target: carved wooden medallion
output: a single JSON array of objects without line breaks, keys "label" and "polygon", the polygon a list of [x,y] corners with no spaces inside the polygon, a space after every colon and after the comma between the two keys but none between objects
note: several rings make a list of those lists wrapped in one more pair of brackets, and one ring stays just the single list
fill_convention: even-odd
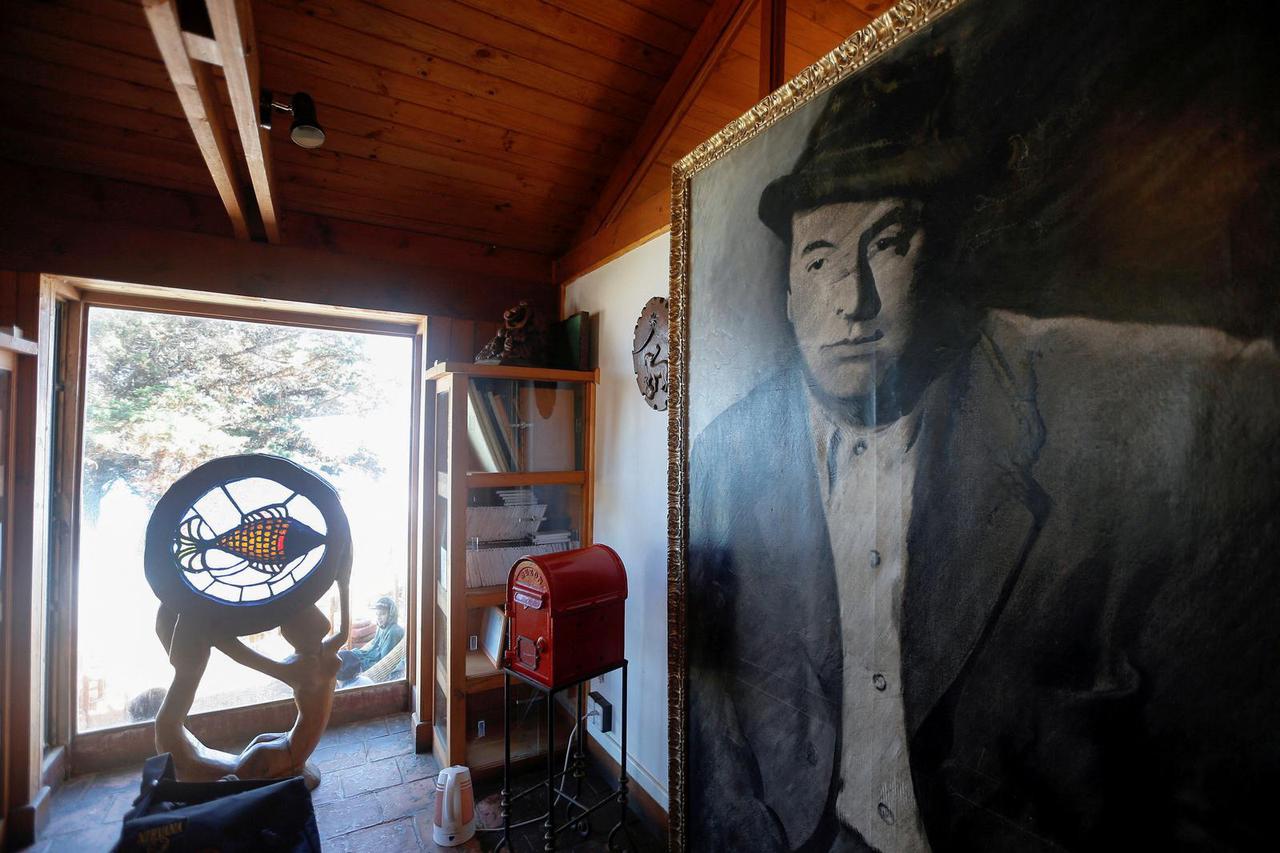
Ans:
[{"label": "carved wooden medallion", "polygon": [[632,358],[638,387],[649,406],[658,411],[667,410],[669,389],[668,348],[669,333],[667,301],[664,297],[653,297],[645,305],[636,324],[633,341]]}]

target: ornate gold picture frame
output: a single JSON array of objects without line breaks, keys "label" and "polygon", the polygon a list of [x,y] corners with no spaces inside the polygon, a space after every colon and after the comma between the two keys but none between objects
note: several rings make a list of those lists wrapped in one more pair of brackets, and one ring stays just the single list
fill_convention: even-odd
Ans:
[{"label": "ornate gold picture frame", "polygon": [[672,170],[671,203],[672,213],[669,310],[671,338],[669,416],[668,534],[669,735],[670,839],[672,851],[685,850],[686,773],[684,732],[687,726],[687,675],[685,639],[685,528],[687,512],[688,413],[686,407],[688,340],[690,185],[695,174],[709,166],[905,41],[908,37],[964,1],[960,0],[901,0],[866,27],[853,34],[823,58],[806,69],[676,163]]},{"label": "ornate gold picture frame", "polygon": [[1267,560],[1280,546],[1280,360],[1274,343],[1280,327],[1280,115],[1270,94],[1280,61],[1265,38],[1267,3],[1245,1],[1226,15],[1209,2],[1037,0],[903,0],[681,160],[672,170],[668,527],[669,781],[671,850],[1173,849],[1193,838],[1235,847],[1266,836],[1265,808],[1242,810],[1234,799],[1263,790],[1280,754],[1266,721],[1280,711],[1280,680],[1263,651],[1280,643],[1280,577]]}]

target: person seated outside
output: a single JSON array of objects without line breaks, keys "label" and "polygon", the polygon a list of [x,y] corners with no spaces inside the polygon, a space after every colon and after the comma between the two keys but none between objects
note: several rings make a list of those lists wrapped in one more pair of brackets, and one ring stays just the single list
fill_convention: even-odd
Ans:
[{"label": "person seated outside", "polygon": [[[338,680],[341,686],[352,686],[358,683],[362,673],[394,651],[404,638],[404,628],[398,622],[398,609],[393,599],[383,595],[374,605],[377,627],[374,637],[362,647],[338,652],[343,664],[338,673]],[[403,673],[403,664],[394,669],[391,678]],[[365,683],[373,683],[366,676]]]}]

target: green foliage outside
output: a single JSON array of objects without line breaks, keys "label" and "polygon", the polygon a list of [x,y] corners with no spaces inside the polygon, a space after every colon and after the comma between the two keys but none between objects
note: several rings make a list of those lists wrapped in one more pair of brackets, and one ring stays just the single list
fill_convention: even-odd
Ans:
[{"label": "green foliage outside", "polygon": [[378,462],[363,448],[342,458],[325,453],[309,436],[304,423],[309,418],[353,412],[357,397],[366,406],[372,383],[364,368],[363,335],[141,312],[95,309],[91,314],[83,482],[84,511],[95,521],[102,498],[118,479],[151,504],[179,477],[206,460],[225,455],[250,452],[275,453],[332,476],[352,466],[377,474]]}]

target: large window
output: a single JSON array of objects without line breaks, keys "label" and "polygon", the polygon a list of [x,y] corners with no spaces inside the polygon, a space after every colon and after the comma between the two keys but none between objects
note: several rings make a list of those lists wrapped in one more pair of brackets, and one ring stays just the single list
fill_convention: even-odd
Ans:
[{"label": "large window", "polygon": [[[404,678],[410,487],[410,449],[413,341],[408,337],[95,307],[88,314],[78,594],[76,725],[80,732],[149,720],[153,718],[173,673],[154,630],[158,602],[143,576],[144,529],[156,501],[176,479],[203,462],[224,455],[258,452],[286,457],[326,477],[338,491],[351,524],[353,542],[352,603],[354,660],[344,670],[344,688]],[[222,709],[290,696],[287,686],[230,661],[215,649],[192,710]],[[280,659],[294,652],[277,629],[245,640],[261,653]],[[317,602],[336,626],[339,612],[336,589]]]}]

